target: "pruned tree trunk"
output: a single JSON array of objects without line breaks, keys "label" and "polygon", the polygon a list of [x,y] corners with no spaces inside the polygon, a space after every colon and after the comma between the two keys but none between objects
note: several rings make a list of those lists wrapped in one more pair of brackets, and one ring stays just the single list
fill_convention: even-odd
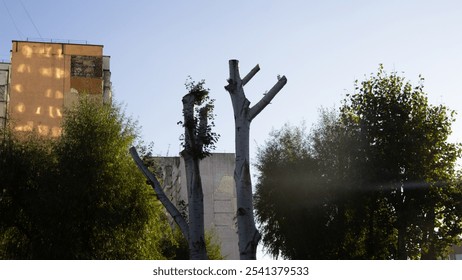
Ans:
[{"label": "pruned tree trunk", "polygon": [[259,65],[255,67],[241,80],[237,60],[229,60],[229,66],[230,76],[228,80],[228,85],[224,88],[229,92],[232,102],[235,121],[235,146],[236,160],[234,178],[236,186],[237,202],[237,216],[240,260],[252,260],[256,259],[257,246],[261,236],[256,227],[254,218],[253,207],[253,196],[250,172],[249,141],[250,129],[250,125],[252,121],[271,101],[279,91],[283,88],[287,81],[285,76],[281,77],[271,90],[265,94],[263,98],[254,106],[250,108],[250,101],[246,98],[243,87],[260,70]]},{"label": "pruned tree trunk", "polygon": [[189,222],[189,239],[188,241],[190,253],[190,258],[194,260],[203,260],[208,258],[207,256],[204,231],[204,210],[203,193],[198,160],[188,155],[183,155],[185,162],[186,178],[187,182],[188,196]]},{"label": "pruned tree trunk", "polygon": [[195,96],[191,93],[183,96],[183,109],[185,133],[184,138],[184,149],[181,153],[185,163],[188,199],[189,217],[189,242],[190,258],[194,260],[207,259],[207,254],[206,250],[204,226],[204,211],[203,192],[199,164],[202,153],[202,144],[200,132],[201,125],[207,125],[207,116],[199,115],[199,129],[197,128],[194,113]]},{"label": "pruned tree trunk", "polygon": [[[207,255],[204,228],[204,209],[203,192],[199,164],[200,160],[209,155],[215,144],[219,136],[210,130],[213,124],[208,123],[209,119],[213,119],[213,100],[209,100],[208,95],[208,90],[203,88],[204,80],[196,84],[192,82],[186,85],[190,92],[182,98],[183,106],[183,113],[184,121],[182,122],[185,129],[182,155],[185,164],[188,199],[188,213],[189,221],[187,222],[180,212],[166,196],[155,175],[151,173],[143,163],[134,147],[130,148],[131,155],[138,167],[148,180],[147,182],[152,186],[158,197],[161,202],[177,224],[188,243],[190,259],[197,260],[208,259]],[[194,107],[202,106],[198,108]]]}]

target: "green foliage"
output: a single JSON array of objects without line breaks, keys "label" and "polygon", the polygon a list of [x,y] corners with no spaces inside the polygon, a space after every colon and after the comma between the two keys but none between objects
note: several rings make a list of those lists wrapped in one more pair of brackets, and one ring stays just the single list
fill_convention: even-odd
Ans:
[{"label": "green foliage", "polygon": [[354,203],[351,192],[355,185],[354,180],[341,168],[346,162],[344,153],[348,152],[340,141],[346,141],[337,124],[336,115],[323,110],[320,125],[307,134],[304,127],[292,127],[287,125],[278,131],[274,131],[264,147],[259,149],[256,166],[260,174],[258,178],[254,199],[257,219],[261,225],[260,229],[263,237],[263,242],[272,256],[276,257],[280,256],[287,259],[355,259],[362,258],[363,249],[355,244],[356,232],[346,224],[357,222],[351,217],[354,213],[352,208],[347,214],[344,209]]},{"label": "green foliage", "polygon": [[[346,100],[341,111],[342,124],[354,134],[359,144],[359,154],[364,159],[363,172],[368,175],[365,186],[372,186],[378,200],[390,209],[386,212],[397,232],[397,240],[392,257],[401,259],[440,258],[445,256],[450,245],[458,242],[461,225],[457,216],[461,216],[460,206],[454,204],[453,199],[460,196],[460,189],[455,183],[455,163],[461,152],[459,145],[447,142],[450,134],[455,112],[442,105],[434,106],[428,104],[427,96],[423,89],[423,81],[421,77],[418,85],[414,87],[395,73],[387,74],[380,65],[378,73],[356,87],[359,91]],[[375,207],[372,220],[384,209]],[[373,234],[367,238],[374,238]],[[378,241],[373,239],[369,243]]]},{"label": "green foliage", "polygon": [[[19,141],[9,131],[5,131],[0,141],[0,224],[0,258],[29,259],[36,257],[37,251],[47,250],[47,242],[49,238],[46,233],[47,229],[52,223],[49,217],[55,209],[43,203],[52,196],[51,190],[47,188],[50,182],[54,180],[53,176],[49,176],[49,172],[53,172],[57,169],[54,157],[50,150],[51,142],[35,138],[32,134]],[[30,252],[33,246],[35,252]],[[44,225],[37,228],[37,224]]]},{"label": "green foliage", "polygon": [[[309,255],[320,250],[315,248],[319,244],[326,244],[326,242],[320,242],[319,238],[324,238],[322,231],[319,227],[320,215],[318,209],[322,211],[322,201],[318,201],[319,196],[316,192],[318,185],[316,181],[319,176],[311,173],[316,173],[315,162],[310,155],[308,142],[303,130],[286,126],[280,130],[272,133],[271,138],[266,144],[264,148],[258,151],[257,168],[260,173],[258,180],[256,193],[254,199],[257,220],[260,222],[264,245],[268,248],[270,254],[276,257],[280,255],[285,258],[293,259],[318,258],[319,255]],[[307,257],[301,255],[296,249],[299,248],[305,252]]]},{"label": "green foliage", "polygon": [[0,170],[2,195],[0,203],[1,210],[0,229],[2,235],[0,247],[0,258],[17,259],[163,259],[174,244],[172,233],[165,214],[156,198],[140,173],[135,172],[136,168],[127,151],[136,137],[136,125],[115,106],[96,103],[87,98],[82,98],[79,103],[65,114],[62,137],[53,142],[35,138],[20,141],[10,134],[2,139]]},{"label": "green foliage", "polygon": [[186,138],[184,134],[180,137],[183,146],[187,152],[197,156],[200,160],[206,157],[217,147],[215,145],[218,140],[220,135],[212,131],[213,127],[215,126],[214,121],[215,116],[213,113],[215,99],[210,99],[209,94],[209,89],[204,87],[206,81],[194,82],[190,76],[188,80],[185,84],[188,93],[185,97],[191,96],[194,100],[194,113],[190,116],[192,117],[186,116],[184,121],[179,121],[178,124],[182,125],[191,136],[189,141],[186,141]]},{"label": "green foliage", "polygon": [[272,255],[295,259],[432,259],[443,258],[447,255],[450,245],[460,243],[462,208],[460,202],[462,192],[455,169],[455,163],[461,152],[460,145],[447,142],[454,119],[454,112],[441,105],[433,106],[428,103],[421,78],[418,86],[414,87],[395,73],[387,74],[380,65],[379,72],[360,83],[356,82],[356,92],[345,99],[339,113],[322,111],[319,124],[307,136],[302,128],[286,127],[275,133],[259,152],[257,167],[260,173],[255,197],[257,216],[262,225],[263,240]]},{"label": "green foliage", "polygon": [[[169,248],[166,254],[166,258],[173,260],[190,260],[189,251],[189,246],[187,241],[179,229],[175,226],[173,233],[174,237],[174,241],[173,245],[168,243]],[[214,231],[205,231],[205,242],[206,246],[207,256],[209,260],[223,260],[224,256],[221,254],[221,250],[219,241],[217,236]]]}]

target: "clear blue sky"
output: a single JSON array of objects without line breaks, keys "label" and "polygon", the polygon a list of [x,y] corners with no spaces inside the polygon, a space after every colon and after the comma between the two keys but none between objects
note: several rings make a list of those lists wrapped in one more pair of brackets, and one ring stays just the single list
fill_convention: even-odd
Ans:
[{"label": "clear blue sky", "polygon": [[[182,128],[175,124],[181,119],[181,98],[186,92],[183,84],[189,74],[196,80],[205,79],[216,102],[216,131],[221,134],[217,151],[233,152],[234,148],[234,128],[230,98],[224,88],[228,74],[228,60],[234,58],[240,60],[241,76],[245,74],[259,62],[261,70],[245,89],[249,99],[254,105],[275,82],[278,74],[287,76],[288,84],[252,124],[251,137],[253,154],[257,143],[262,145],[272,129],[281,127],[286,122],[298,125],[303,119],[309,126],[316,121],[319,107],[338,107],[345,94],[353,91],[353,82],[377,70],[379,64],[383,63],[387,71],[397,70],[415,83],[421,73],[426,79],[425,85],[432,103],[442,103],[459,112],[458,119],[462,118],[461,90],[460,81],[462,77],[462,3],[458,1],[255,1],[134,1],[84,0],[75,1],[41,0],[0,0],[0,58],[8,58],[12,40],[40,37],[58,39],[86,40],[90,43],[105,45],[104,53],[110,56],[115,99],[125,105],[127,113],[139,121],[142,127],[142,136],[146,142],[155,141],[155,153],[173,155],[179,153],[179,137]],[[454,127],[454,141],[462,141],[461,120]]]},{"label": "clear blue sky", "polygon": [[186,93],[184,84],[189,74],[196,80],[205,79],[216,102],[216,131],[221,134],[217,151],[234,152],[234,124],[230,98],[224,88],[228,74],[228,59],[239,59],[242,77],[258,63],[262,69],[245,88],[248,99],[255,104],[276,81],[276,75],[287,75],[288,83],[272,102],[253,122],[251,132],[251,157],[255,156],[256,144],[262,145],[271,130],[279,128],[285,123],[299,124],[303,119],[308,127],[317,121],[319,107],[338,107],[347,92],[352,92],[354,80],[361,79],[377,70],[379,63],[383,64],[386,70],[402,72],[412,82],[417,83],[419,73],[426,77],[425,85],[431,104],[443,103],[458,112],[458,119],[454,126],[452,141],[462,142],[462,104],[461,100],[462,60],[462,1],[305,1],[220,1],[214,0],[178,1],[40,0],[0,0],[0,59],[8,58],[12,40],[40,37],[58,39],[86,40],[90,43],[105,45],[104,53],[110,56],[115,100],[125,105],[127,113],[139,121],[142,127],[142,136],[146,142],[154,141],[156,153],[175,155],[180,151],[179,138],[182,129],[176,124],[181,118],[181,98]]}]

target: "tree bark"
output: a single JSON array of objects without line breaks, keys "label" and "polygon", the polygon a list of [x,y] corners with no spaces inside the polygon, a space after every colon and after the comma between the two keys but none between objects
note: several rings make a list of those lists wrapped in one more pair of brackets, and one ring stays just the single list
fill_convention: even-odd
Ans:
[{"label": "tree bark", "polygon": [[429,209],[427,211],[427,215],[425,221],[424,231],[424,235],[423,246],[427,247],[427,250],[423,250],[421,257],[422,260],[437,260],[436,247],[436,242],[437,242],[435,234],[435,227],[436,229],[435,220],[435,206],[434,202],[430,201],[429,205]]},{"label": "tree bark", "polygon": [[402,260],[407,260],[407,250],[406,246],[407,238],[407,227],[405,203],[405,197],[404,190],[399,190],[397,196],[398,196],[397,200],[396,211],[397,215],[397,219],[396,223],[397,223],[398,244],[397,248],[398,250],[397,255],[397,259]]},{"label": "tree bark", "polygon": [[195,98],[193,94],[188,94],[183,97],[183,109],[185,133],[185,145],[184,149],[181,153],[184,159],[185,163],[188,199],[189,219],[189,241],[190,258],[194,260],[207,259],[207,255],[205,243],[204,220],[204,211],[203,192],[199,164],[199,160],[202,154],[202,136],[200,132],[202,126],[207,126],[207,115],[200,114],[199,127],[198,132],[196,128],[196,123],[194,119],[194,108]]},{"label": "tree bark", "polygon": [[256,259],[256,252],[258,243],[261,239],[261,235],[256,228],[253,210],[253,196],[250,172],[249,141],[250,129],[250,125],[252,121],[271,101],[274,97],[287,82],[285,77],[280,78],[270,91],[254,106],[250,108],[250,101],[246,98],[243,87],[260,69],[258,65],[251,70],[252,71],[241,80],[237,60],[230,60],[229,65],[230,77],[228,80],[228,85],[224,88],[229,92],[232,102],[235,121],[235,147],[236,159],[234,177],[236,186],[237,202],[237,217],[239,244],[240,260],[252,260]]},{"label": "tree bark", "polygon": [[189,239],[188,241],[190,253],[190,258],[193,260],[202,260],[207,259],[207,256],[204,233],[204,210],[203,193],[198,160],[186,154],[182,154],[185,161],[185,165],[188,195],[189,223]]}]

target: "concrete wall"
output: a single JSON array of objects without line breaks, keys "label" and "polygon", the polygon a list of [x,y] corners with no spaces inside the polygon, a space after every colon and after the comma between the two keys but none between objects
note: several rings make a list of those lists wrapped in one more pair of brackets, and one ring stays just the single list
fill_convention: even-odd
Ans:
[{"label": "concrete wall", "polygon": [[453,245],[451,254],[449,254],[449,259],[452,260],[462,260],[462,246],[459,246]]},{"label": "concrete wall", "polygon": [[112,100],[112,85],[111,81],[110,62],[110,57],[108,56],[103,56],[103,101],[105,104],[109,104]]},{"label": "concrete wall", "polygon": [[9,78],[10,64],[8,63],[0,63],[0,128],[2,128],[6,125],[7,109],[8,100],[9,94],[8,95],[9,87]]},{"label": "concrete wall", "polygon": [[[237,230],[235,218],[236,208],[236,196],[233,176],[234,172],[235,156],[233,153],[215,153],[201,161],[200,165],[204,196],[204,217],[206,229],[215,233],[221,245],[221,249],[222,253],[226,259],[239,259]],[[157,158],[162,170],[164,186],[164,190],[176,205],[181,200],[188,202],[187,193],[184,162],[182,158],[178,157],[161,157]]]},{"label": "concrete wall", "polygon": [[97,45],[87,45],[37,42],[13,41],[11,63],[11,80],[9,110],[10,121],[14,130],[19,132],[35,131],[44,136],[60,137],[61,133],[61,122],[65,106],[71,106],[77,99],[79,93],[85,92],[98,99],[103,100],[103,46]]}]

